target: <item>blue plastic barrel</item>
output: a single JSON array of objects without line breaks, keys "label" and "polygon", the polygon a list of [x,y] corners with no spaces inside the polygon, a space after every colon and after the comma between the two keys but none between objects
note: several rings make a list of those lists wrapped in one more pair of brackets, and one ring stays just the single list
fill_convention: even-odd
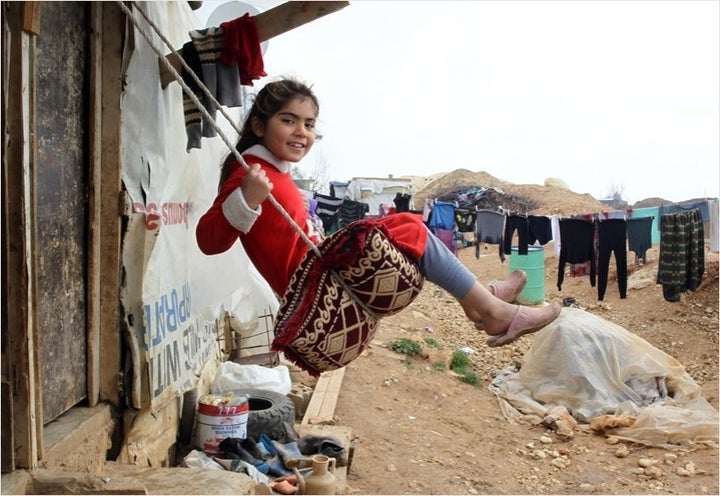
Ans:
[{"label": "blue plastic barrel", "polygon": [[544,248],[537,246],[528,246],[528,255],[519,255],[517,246],[512,246],[509,267],[510,273],[518,269],[525,271],[527,275],[527,281],[524,288],[516,299],[517,303],[524,305],[539,305],[545,303],[545,265]]}]

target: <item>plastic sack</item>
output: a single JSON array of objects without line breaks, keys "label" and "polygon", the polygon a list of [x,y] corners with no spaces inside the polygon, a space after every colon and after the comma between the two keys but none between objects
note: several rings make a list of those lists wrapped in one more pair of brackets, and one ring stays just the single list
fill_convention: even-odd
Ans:
[{"label": "plastic sack", "polygon": [[181,464],[182,467],[193,468],[199,468],[217,470],[226,470],[223,466],[202,451],[196,450],[191,450],[184,458]]},{"label": "plastic sack", "polygon": [[489,388],[497,397],[504,415],[509,421],[541,419],[555,406],[565,406],[579,422],[588,423],[594,418],[604,415],[630,415],[637,418],[631,425],[614,429],[607,433],[622,439],[658,447],[687,447],[703,444],[718,446],[718,412],[701,395],[700,388],[677,360],[654,347],[638,336],[615,324],[580,309],[564,308],[557,320],[536,334],[534,342],[520,371],[500,373]]},{"label": "plastic sack", "polygon": [[259,389],[271,391],[285,395],[290,392],[292,385],[288,367],[283,365],[272,367],[268,367],[257,365],[243,365],[232,362],[222,362],[219,367],[217,375],[212,385],[211,390],[212,394],[221,394],[239,389]]}]

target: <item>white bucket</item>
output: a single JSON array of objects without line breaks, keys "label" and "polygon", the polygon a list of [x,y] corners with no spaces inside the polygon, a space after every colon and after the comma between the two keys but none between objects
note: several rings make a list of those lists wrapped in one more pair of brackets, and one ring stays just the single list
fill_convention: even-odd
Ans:
[{"label": "white bucket", "polygon": [[247,435],[247,426],[249,411],[249,404],[246,397],[237,396],[233,392],[220,395],[207,394],[198,400],[198,413],[196,419],[195,445],[210,456],[219,454],[218,446],[224,439],[229,438],[245,439]]}]

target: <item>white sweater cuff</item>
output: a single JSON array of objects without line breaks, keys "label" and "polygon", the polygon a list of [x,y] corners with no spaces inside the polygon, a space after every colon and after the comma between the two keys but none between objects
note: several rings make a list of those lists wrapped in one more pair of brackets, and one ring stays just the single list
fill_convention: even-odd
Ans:
[{"label": "white sweater cuff", "polygon": [[226,199],[222,205],[222,210],[225,217],[234,228],[244,233],[248,232],[262,212],[262,207],[260,204],[256,210],[252,210],[248,205],[240,188],[238,186]]}]

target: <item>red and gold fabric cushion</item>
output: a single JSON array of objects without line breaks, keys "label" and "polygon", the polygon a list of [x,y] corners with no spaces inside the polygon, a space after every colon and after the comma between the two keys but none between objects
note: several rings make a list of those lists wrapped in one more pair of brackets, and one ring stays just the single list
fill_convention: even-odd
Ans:
[{"label": "red and gold fabric cushion", "polygon": [[287,358],[312,375],[317,377],[321,372],[344,367],[360,355],[373,338],[379,318],[399,312],[412,302],[422,288],[424,279],[416,262],[396,247],[383,225],[371,219],[363,219],[349,225],[330,236],[319,246],[320,258],[310,249],[294,274],[281,303],[275,327],[275,337],[272,347],[273,351],[282,351]]}]

